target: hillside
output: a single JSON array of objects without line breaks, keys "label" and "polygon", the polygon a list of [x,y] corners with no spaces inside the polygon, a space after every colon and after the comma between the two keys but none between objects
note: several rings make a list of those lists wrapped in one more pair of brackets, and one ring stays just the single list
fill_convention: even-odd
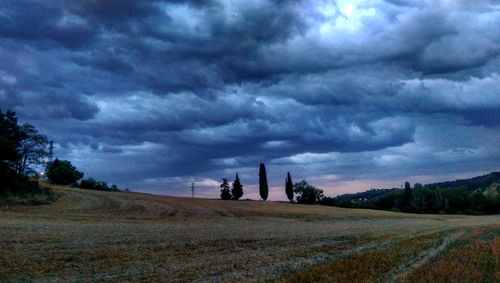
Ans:
[{"label": "hillside", "polygon": [[423,186],[418,184],[408,190],[399,189],[395,188],[391,189],[372,189],[367,191],[354,194],[346,194],[331,198],[326,198],[321,202],[326,205],[353,208],[365,208],[385,210],[392,210],[419,213],[439,213],[462,214],[495,214],[500,213],[500,172],[493,172],[489,174],[468,179],[428,184]]},{"label": "hillside", "polygon": [[488,187],[494,183],[500,183],[500,172],[492,172],[492,173],[480,176],[467,179],[435,183],[425,185],[426,187],[431,188],[437,187],[442,188],[464,187],[470,190],[483,189]]},{"label": "hillside", "polygon": [[[485,260],[470,262],[456,270],[455,265],[446,267],[457,273],[457,278],[468,278],[466,272],[472,270],[480,270],[475,276],[491,281],[496,277],[493,255],[497,253],[500,216],[459,216],[403,214],[385,211],[361,210],[257,201],[227,201],[160,196],[138,193],[92,191],[72,188],[51,187],[60,196],[57,202],[49,205],[0,207],[0,281],[149,281],[183,282],[188,281],[214,281],[237,282],[273,280],[290,282],[307,281],[320,273],[329,281],[342,280],[337,276],[350,276],[351,281],[376,280],[389,281],[404,278],[429,279],[420,271],[433,261],[444,265],[458,251],[468,251],[468,246],[485,247],[470,252]],[[336,271],[311,274],[307,272],[315,269]],[[359,267],[360,264],[371,267],[371,271]],[[433,274],[438,279],[441,273],[436,270]]]}]

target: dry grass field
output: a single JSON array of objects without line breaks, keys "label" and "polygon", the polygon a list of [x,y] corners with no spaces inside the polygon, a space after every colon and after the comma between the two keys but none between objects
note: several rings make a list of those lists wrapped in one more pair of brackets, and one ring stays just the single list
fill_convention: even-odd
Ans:
[{"label": "dry grass field", "polygon": [[147,281],[180,282],[193,281],[216,282],[276,281],[289,282],[426,282],[430,281],[447,282],[500,282],[500,215],[486,216],[416,215],[381,211],[348,209],[320,206],[309,206],[257,201],[227,201],[170,197],[133,193],[113,193],[53,187],[60,196],[58,201],[50,205],[0,207],[0,281],[82,282],[93,281]]}]

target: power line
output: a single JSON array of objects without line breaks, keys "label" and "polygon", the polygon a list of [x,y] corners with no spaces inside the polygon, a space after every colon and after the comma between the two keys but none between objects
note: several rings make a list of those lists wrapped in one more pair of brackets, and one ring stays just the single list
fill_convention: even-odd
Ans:
[{"label": "power line", "polygon": [[195,196],[195,190],[194,183],[191,183],[191,188],[192,198],[196,197]]}]

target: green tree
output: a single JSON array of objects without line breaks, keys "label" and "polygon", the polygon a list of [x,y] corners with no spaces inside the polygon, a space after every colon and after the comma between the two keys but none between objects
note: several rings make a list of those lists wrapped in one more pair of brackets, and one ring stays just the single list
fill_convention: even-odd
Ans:
[{"label": "green tree", "polygon": [[287,197],[291,203],[292,202],[293,202],[294,195],[293,188],[293,184],[291,176],[289,172],[287,172],[287,176],[285,184],[285,190]]},{"label": "green tree", "polygon": [[267,179],[266,169],[264,163],[262,163],[260,164],[259,175],[259,190],[261,198],[265,201],[268,197],[268,191],[269,191]]},{"label": "green tree", "polygon": [[297,198],[297,202],[303,204],[314,204],[319,203],[323,196],[323,190],[321,190],[309,184],[308,184],[306,180],[302,180],[301,182],[295,184],[294,187],[294,193],[298,194]]},{"label": "green tree", "polygon": [[238,174],[237,172],[236,175],[234,182],[232,183],[232,187],[231,191],[232,197],[234,200],[239,200],[243,195],[243,186],[240,181]]},{"label": "green tree", "polygon": [[44,164],[44,160],[48,154],[47,148],[48,142],[48,138],[44,135],[40,134],[36,128],[29,124],[25,124],[20,127],[20,131],[22,134],[22,139],[18,148],[18,152],[19,158],[16,163],[16,171],[17,175],[28,175],[34,172],[32,166],[40,165]]},{"label": "green tree", "polygon": [[64,160],[60,160],[56,158],[53,162],[48,162],[46,168],[46,174],[49,180],[54,184],[67,185],[73,184],[83,177],[84,174],[76,169],[71,163],[70,161]]},{"label": "green tree", "polygon": [[223,180],[222,184],[220,186],[221,190],[221,194],[220,196],[222,200],[230,200],[231,198],[231,194],[228,182],[229,181],[225,178],[221,179]]}]

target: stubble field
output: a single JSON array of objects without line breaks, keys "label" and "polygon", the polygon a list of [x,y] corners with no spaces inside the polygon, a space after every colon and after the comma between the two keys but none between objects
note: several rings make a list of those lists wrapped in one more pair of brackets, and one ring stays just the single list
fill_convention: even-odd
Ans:
[{"label": "stubble field", "polygon": [[74,281],[143,281],[184,282],[188,281],[223,282],[268,281],[295,282],[313,281],[334,282],[471,282],[500,282],[500,215],[483,216],[416,215],[381,211],[348,209],[320,206],[309,206],[257,201],[227,201],[169,197],[135,193],[111,193],[59,187],[53,187],[60,196],[58,201],[50,205],[0,207],[0,281],[41,281],[45,282]]}]

